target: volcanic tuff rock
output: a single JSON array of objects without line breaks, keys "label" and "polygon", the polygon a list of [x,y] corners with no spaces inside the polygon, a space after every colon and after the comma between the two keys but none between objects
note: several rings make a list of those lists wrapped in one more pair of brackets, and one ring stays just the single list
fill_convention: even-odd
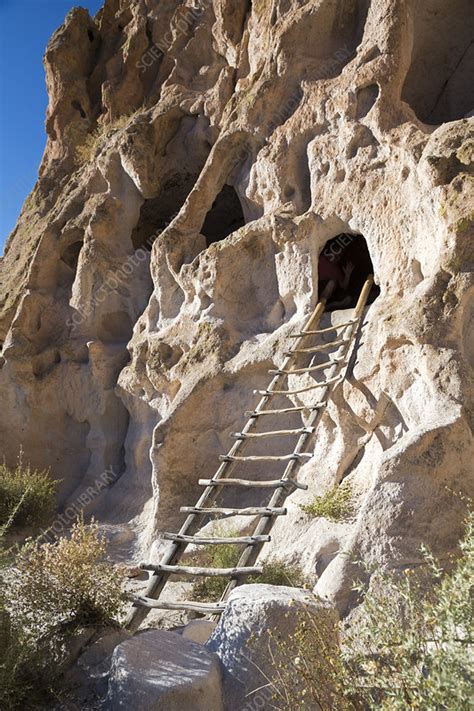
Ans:
[{"label": "volcanic tuff rock", "polygon": [[[289,587],[257,584],[241,586],[230,593],[228,604],[206,647],[220,658],[224,671],[224,688],[225,708],[249,711],[256,708],[269,709],[273,706],[272,699],[276,691],[282,693],[278,679],[274,679],[275,669],[292,668],[293,659],[301,651],[292,636],[301,636],[303,625],[314,631],[322,657],[327,657],[338,645],[337,618],[331,606],[305,591]],[[332,694],[327,677],[314,681],[321,689],[323,708],[334,708]],[[285,645],[280,640],[287,640]]]},{"label": "volcanic tuff rock", "polygon": [[132,708],[138,711],[181,711],[185,709],[192,709],[196,711],[223,711],[221,678],[222,672],[219,658],[203,646],[172,632],[154,630],[144,632],[120,644],[115,648],[112,658],[106,701],[95,708],[113,711]]},{"label": "volcanic tuff rock", "polygon": [[[0,266],[1,413],[2,456],[13,463],[21,445],[33,466],[52,467],[64,505],[75,503],[90,486],[95,497],[89,508],[115,536],[117,554],[132,560],[154,540],[156,554],[161,547],[159,533],[180,523],[179,505],[195,503],[198,477],[213,475],[218,454],[227,450],[229,433],[242,427],[242,411],[254,405],[253,387],[265,385],[268,365],[281,363],[289,332],[301,325],[318,297],[318,255],[327,241],[344,232],[365,236],[381,294],[367,311],[363,332],[349,379],[337,388],[320,426],[314,455],[299,475],[311,489],[289,497],[289,514],[276,524],[268,554],[300,561],[320,592],[348,610],[354,566],[348,552],[368,564],[416,565],[422,540],[444,559],[460,536],[464,504],[450,489],[474,496],[472,475],[473,247],[473,169],[474,49],[472,0],[186,0],[108,0],[95,18],[79,7],[71,11],[48,45],[44,62],[50,99],[46,124],[48,139],[37,185],[26,201]],[[352,484],[355,508],[351,519],[337,523],[303,514],[299,506],[344,479]],[[114,471],[114,482],[97,489],[96,482],[103,471]]]}]

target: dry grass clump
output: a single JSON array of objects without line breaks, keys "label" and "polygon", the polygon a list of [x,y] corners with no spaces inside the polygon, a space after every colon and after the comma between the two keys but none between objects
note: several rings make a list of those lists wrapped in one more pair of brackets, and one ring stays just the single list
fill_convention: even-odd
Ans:
[{"label": "dry grass clump", "polygon": [[119,116],[110,123],[98,125],[96,129],[87,135],[84,142],[76,147],[75,153],[77,161],[81,164],[86,163],[95,158],[97,154],[106,144],[114,134],[128,126],[136,116],[140,114],[142,110],[141,108],[133,112],[125,115]]},{"label": "dry grass clump", "polygon": [[347,483],[340,486],[335,486],[322,496],[318,496],[309,504],[299,506],[304,512],[313,517],[324,517],[331,521],[338,522],[343,520],[349,517],[353,511],[352,492],[351,488]]}]

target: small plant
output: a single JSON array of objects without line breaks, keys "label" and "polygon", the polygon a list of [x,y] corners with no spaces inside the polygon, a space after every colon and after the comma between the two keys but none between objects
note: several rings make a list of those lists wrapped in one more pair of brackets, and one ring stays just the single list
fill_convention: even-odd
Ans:
[{"label": "small plant", "polygon": [[108,124],[101,124],[96,129],[86,136],[84,142],[76,147],[75,153],[78,163],[84,163],[88,162],[94,158],[99,150],[104,147],[107,141],[111,138],[113,134],[128,126],[135,117],[140,114],[142,108],[133,112],[118,117]]},{"label": "small plant", "polygon": [[247,583],[258,583],[279,586],[283,586],[296,587],[300,588],[305,587],[306,583],[304,575],[300,567],[296,564],[290,564],[276,558],[265,560],[262,565],[263,571],[261,575],[253,576],[249,576]]},{"label": "small plant", "polygon": [[17,465],[14,469],[7,467],[4,463],[0,464],[0,531],[6,532],[7,528],[18,528],[27,526],[35,528],[49,521],[54,511],[57,482],[51,479],[48,472],[33,470],[28,466],[22,465],[21,456]]},{"label": "small plant", "polygon": [[[242,551],[241,546],[233,544],[227,543],[220,545],[206,545],[197,553],[191,557],[191,561],[202,566],[217,568],[228,568],[236,566],[240,557]],[[227,578],[213,577],[199,579],[193,586],[192,593],[192,599],[199,601],[215,601],[220,599],[229,581]],[[226,534],[231,536],[236,534]]]},{"label": "small plant", "polygon": [[304,512],[313,517],[323,517],[335,522],[341,521],[349,517],[353,511],[352,492],[351,487],[347,484],[343,484],[339,486],[335,486],[322,496],[318,496],[309,504],[299,506]]},{"label": "small plant", "polygon": [[315,709],[322,711],[352,711],[358,708],[346,695],[345,687],[347,672],[345,668],[338,644],[338,631],[334,619],[329,616],[322,615],[316,619],[307,611],[302,610],[298,615],[294,631],[286,638],[270,629],[268,633],[268,652],[273,664],[274,673],[269,681],[268,687],[272,702],[271,708],[281,711],[295,710],[302,711],[311,711]]},{"label": "small plant", "polygon": [[61,663],[65,656],[68,641],[78,630],[91,625],[117,624],[125,604],[125,598],[122,588],[123,572],[106,559],[106,541],[100,534],[96,523],[87,524],[81,519],[72,527],[70,538],[62,538],[53,543],[28,542],[17,556],[13,565],[0,570],[1,593],[0,598],[0,635],[3,639],[0,654],[0,707],[8,709],[37,707],[33,702],[46,697],[56,685]]},{"label": "small plant", "polygon": [[[248,576],[244,581],[249,584],[260,583],[274,585],[298,587],[304,587],[304,577],[300,568],[296,565],[290,565],[277,559],[270,559],[262,563],[263,572],[259,575]],[[187,559],[191,562],[203,566],[217,568],[231,568],[237,566],[242,550],[242,546],[228,543],[228,544],[206,546],[195,555]],[[229,581],[229,578],[211,577],[205,577],[193,584],[192,593],[192,599],[199,601],[215,601],[220,599]],[[240,535],[236,533],[232,535]]]}]

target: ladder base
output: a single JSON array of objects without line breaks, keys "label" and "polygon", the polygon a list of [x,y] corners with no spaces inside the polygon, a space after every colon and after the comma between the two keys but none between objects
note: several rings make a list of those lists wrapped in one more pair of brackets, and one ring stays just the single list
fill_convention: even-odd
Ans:
[{"label": "ladder base", "polygon": [[158,600],[152,598],[142,597],[136,597],[132,603],[134,607],[143,607],[149,609],[178,610],[198,612],[202,614],[220,614],[225,610],[226,602],[212,603],[205,603],[189,601],[179,601],[175,602]]}]

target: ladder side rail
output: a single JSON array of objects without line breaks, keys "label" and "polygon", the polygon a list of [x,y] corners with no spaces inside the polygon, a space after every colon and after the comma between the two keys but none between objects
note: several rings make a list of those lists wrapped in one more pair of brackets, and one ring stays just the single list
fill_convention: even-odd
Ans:
[{"label": "ladder side rail", "polygon": [[[270,392],[262,397],[242,430],[243,435],[249,432],[256,426],[258,420],[258,413],[263,410],[271,398],[271,390],[276,387],[284,375],[279,373],[274,376],[268,388]],[[151,574],[144,597],[156,599],[160,594],[167,582],[170,574],[165,572],[159,572]],[[149,608],[138,606],[133,606],[125,621],[125,627],[133,632],[137,630],[149,612]],[[189,543],[179,541],[171,543],[161,562],[166,565],[175,564]],[[323,295],[308,319],[302,331],[303,334],[314,326],[318,325],[325,309],[326,299]],[[206,514],[193,513],[188,516],[179,531],[179,535],[189,535],[198,528],[199,523]],[[201,508],[207,503],[212,504],[218,494],[218,487],[208,485],[195,506]],[[218,468],[213,478],[214,482],[233,470],[237,463],[233,461],[225,461]],[[230,457],[234,455],[247,444],[247,439],[240,439],[234,442],[229,452]],[[282,365],[282,369],[287,368],[295,357],[291,355],[286,357]],[[297,345],[303,340],[304,335],[301,335],[296,341]]]},{"label": "ladder side rail", "polygon": [[[341,348],[343,357],[335,366],[342,371],[349,351],[360,326],[364,308],[373,283],[373,278],[371,274],[367,279],[361,291],[354,313],[354,323],[347,327],[351,329],[351,334],[347,344]],[[260,543],[253,546],[246,546],[242,553],[237,565],[241,567],[254,564],[263,547],[264,543]],[[274,517],[267,515],[262,515],[252,535],[268,535],[275,521]],[[268,505],[269,509],[277,507],[287,498],[287,492],[283,489],[277,489],[273,494]],[[294,459],[288,463],[282,476],[283,481],[289,479],[293,476],[293,470],[301,465],[300,461]],[[315,428],[323,414],[324,408],[313,412],[309,419],[308,426]],[[240,584],[238,579],[234,579],[229,582],[220,600],[225,601],[233,589]],[[300,437],[295,448],[295,453],[300,453],[311,433],[304,433]],[[324,397],[328,399],[335,386],[334,383],[329,385]]]}]

